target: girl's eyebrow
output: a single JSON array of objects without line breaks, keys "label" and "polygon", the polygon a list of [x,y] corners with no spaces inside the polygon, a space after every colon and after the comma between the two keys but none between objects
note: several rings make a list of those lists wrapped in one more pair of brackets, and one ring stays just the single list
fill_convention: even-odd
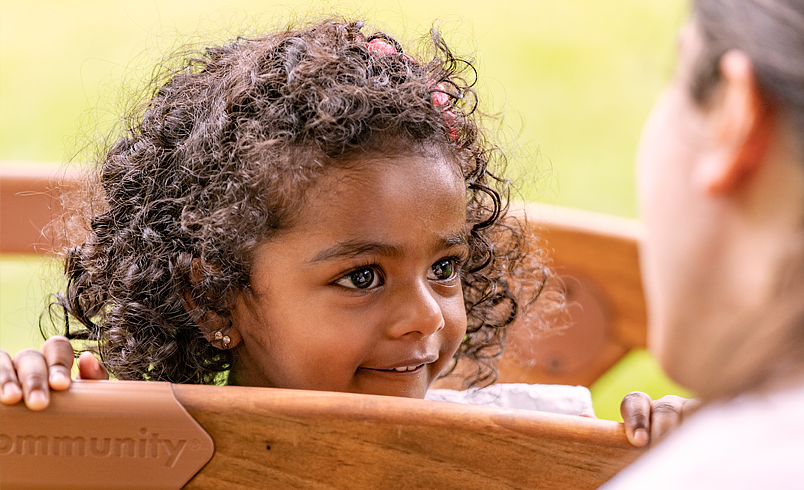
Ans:
[{"label": "girl's eyebrow", "polygon": [[462,233],[457,233],[438,240],[437,249],[443,249],[455,247],[460,246],[468,247],[468,238],[466,232],[460,232]]},{"label": "girl's eyebrow", "polygon": [[[378,255],[392,257],[397,257],[402,255],[402,247],[386,244],[355,239],[340,242],[317,253],[309,262],[312,263],[338,259],[347,259],[367,255]],[[465,233],[458,233],[456,234],[438,238],[433,250],[440,250],[460,246],[468,246],[468,240]]]}]

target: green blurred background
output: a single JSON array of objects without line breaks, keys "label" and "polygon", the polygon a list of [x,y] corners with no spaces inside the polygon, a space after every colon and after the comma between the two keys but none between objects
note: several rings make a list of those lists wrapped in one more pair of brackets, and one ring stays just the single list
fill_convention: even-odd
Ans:
[{"label": "green blurred background", "polygon": [[[257,33],[291,20],[333,14],[366,19],[369,27],[380,27],[413,44],[436,23],[456,50],[475,57],[483,108],[502,117],[498,132],[510,154],[512,173],[518,176],[524,199],[541,201],[548,213],[551,205],[574,207],[633,218],[636,214],[632,163],[642,124],[664,83],[669,79],[674,62],[675,32],[684,21],[688,0],[505,0],[494,2],[476,0],[336,1],[169,0],[165,1],[77,0],[1,0],[0,5],[0,165],[54,165],[81,157],[81,150],[111,128],[132,89],[140,86],[163,55],[186,43],[208,44],[244,33]],[[49,292],[55,290],[58,265],[37,256],[0,256],[0,347],[13,353],[22,348],[40,346],[42,339],[36,326]],[[619,420],[618,403],[627,392],[641,389],[655,398],[670,393],[687,394],[663,377],[649,353],[635,351],[591,388],[598,416]]]}]

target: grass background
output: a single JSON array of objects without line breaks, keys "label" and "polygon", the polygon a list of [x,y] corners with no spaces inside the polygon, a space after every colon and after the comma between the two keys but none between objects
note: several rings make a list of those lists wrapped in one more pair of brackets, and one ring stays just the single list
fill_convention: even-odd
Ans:
[{"label": "grass background", "polygon": [[[119,108],[131,100],[127,94],[142,83],[162,56],[187,42],[205,45],[244,33],[259,33],[289,20],[335,14],[366,19],[370,27],[381,27],[413,45],[435,22],[457,51],[474,57],[479,73],[479,88],[485,110],[500,115],[499,135],[509,152],[512,173],[518,175],[524,199],[542,201],[545,207],[560,205],[636,218],[632,164],[641,126],[674,65],[675,32],[685,19],[687,0],[504,0],[493,2],[474,0],[339,1],[209,0],[122,1],[118,0],[0,0],[0,165],[26,165],[32,162],[80,161],[82,148],[106,134],[118,117]],[[0,347],[12,352],[42,343],[36,325],[50,291],[56,287],[54,266],[45,259],[28,256],[1,256],[0,261]],[[617,420],[619,400],[627,392],[639,389],[657,397],[669,393],[686,394],[663,377],[649,354],[635,351],[592,388],[598,416]]]}]

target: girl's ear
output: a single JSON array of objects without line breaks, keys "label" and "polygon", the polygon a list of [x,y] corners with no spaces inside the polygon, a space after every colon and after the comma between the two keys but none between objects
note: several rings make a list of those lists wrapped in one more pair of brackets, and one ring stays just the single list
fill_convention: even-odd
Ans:
[{"label": "girl's ear", "polygon": [[741,51],[733,50],[724,54],[719,63],[721,77],[719,89],[706,109],[709,121],[708,130],[711,145],[705,156],[699,161],[693,177],[698,186],[711,194],[728,193],[737,189],[757,171],[763,164],[774,125],[774,114],[759,92],[753,67],[749,57]]},{"label": "girl's ear", "polygon": [[[225,350],[233,348],[240,343],[242,339],[237,329],[232,326],[231,316],[227,314],[225,316],[210,310],[202,311],[192,294],[184,294],[182,302],[185,309],[197,325],[199,329],[210,344],[220,349]],[[191,265],[190,282],[194,287],[201,282],[211,267],[203,262],[198,258],[193,258]]]}]

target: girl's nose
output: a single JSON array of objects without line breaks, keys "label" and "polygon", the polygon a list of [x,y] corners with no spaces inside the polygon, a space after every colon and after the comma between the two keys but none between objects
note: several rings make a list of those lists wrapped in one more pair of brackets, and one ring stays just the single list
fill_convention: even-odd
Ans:
[{"label": "girl's nose", "polygon": [[431,335],[444,328],[445,322],[441,306],[427,284],[418,284],[414,287],[408,288],[402,294],[397,309],[398,313],[389,330],[389,335],[393,337],[400,337],[411,334],[415,334],[425,337]]}]

